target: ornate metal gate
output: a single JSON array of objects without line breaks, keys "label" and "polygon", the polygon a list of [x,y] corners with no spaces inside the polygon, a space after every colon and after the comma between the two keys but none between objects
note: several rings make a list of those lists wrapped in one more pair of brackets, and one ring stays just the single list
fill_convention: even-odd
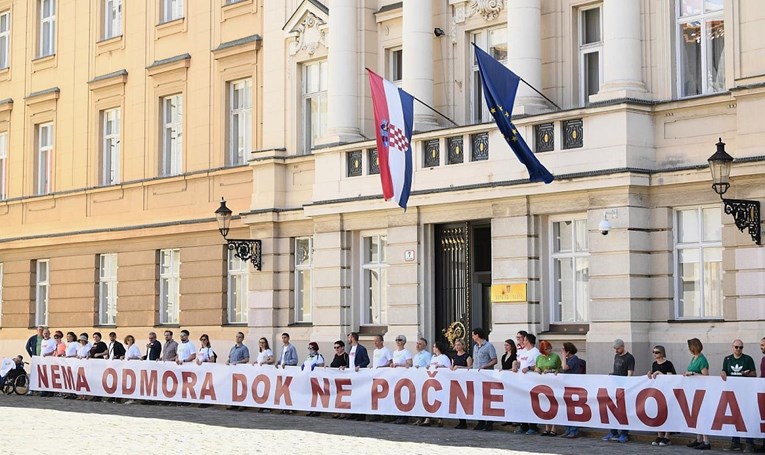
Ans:
[{"label": "ornate metal gate", "polygon": [[461,223],[436,226],[435,233],[436,250],[435,265],[435,311],[436,333],[439,339],[446,340],[451,348],[457,338],[465,339],[466,331],[470,329],[471,323],[470,273],[471,269],[470,258],[470,223]]}]

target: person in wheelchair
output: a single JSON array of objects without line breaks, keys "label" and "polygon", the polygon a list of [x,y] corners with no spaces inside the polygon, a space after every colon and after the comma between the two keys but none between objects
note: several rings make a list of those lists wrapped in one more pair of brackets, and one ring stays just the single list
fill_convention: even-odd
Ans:
[{"label": "person in wheelchair", "polygon": [[12,383],[17,377],[27,374],[24,368],[23,356],[19,355],[12,359],[3,359],[2,368],[0,368],[0,390],[4,387],[6,382]]}]

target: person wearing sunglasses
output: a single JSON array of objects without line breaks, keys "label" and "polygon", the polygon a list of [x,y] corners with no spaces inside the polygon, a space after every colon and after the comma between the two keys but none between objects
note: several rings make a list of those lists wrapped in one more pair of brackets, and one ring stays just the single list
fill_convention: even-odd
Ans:
[{"label": "person wearing sunglasses", "polygon": [[[725,382],[728,376],[741,377],[756,377],[756,368],[753,358],[743,352],[744,345],[742,340],[736,338],[732,345],[732,354],[725,357],[722,366],[721,377]],[[729,447],[725,451],[735,451],[754,452],[754,442],[752,438],[745,438],[745,443],[743,448],[740,437],[734,436]]]},{"label": "person wearing sunglasses", "polygon": [[[658,345],[653,347],[652,352],[654,359],[651,369],[647,375],[650,379],[655,379],[660,375],[677,374],[673,364],[666,357],[666,352],[664,346]],[[652,443],[653,446],[666,446],[671,445],[670,432],[658,432],[657,438]]]}]

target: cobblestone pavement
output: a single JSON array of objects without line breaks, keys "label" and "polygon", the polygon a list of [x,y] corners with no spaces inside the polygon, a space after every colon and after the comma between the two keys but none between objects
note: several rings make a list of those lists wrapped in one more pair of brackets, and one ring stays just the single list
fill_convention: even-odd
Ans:
[{"label": "cobblestone pavement", "polygon": [[[258,413],[254,408],[238,412],[215,406],[207,408],[80,401],[34,396],[0,396],[0,410],[3,424],[0,439],[0,454],[12,454],[44,452],[111,455],[128,454],[171,453],[182,449],[187,453],[266,453],[271,454],[305,452],[316,454],[348,453],[353,454],[432,454],[456,450],[461,454],[528,453],[561,454],[614,455],[682,453],[691,454],[697,452],[680,445],[689,439],[678,434],[674,440],[679,445],[668,447],[651,447],[647,434],[628,444],[600,441],[601,431],[591,431],[588,437],[573,440],[512,434],[513,427],[499,427],[493,432],[453,429],[454,422],[447,422],[444,428],[336,420],[325,414],[319,418],[273,413]],[[723,442],[719,441],[714,444],[722,448]]]}]

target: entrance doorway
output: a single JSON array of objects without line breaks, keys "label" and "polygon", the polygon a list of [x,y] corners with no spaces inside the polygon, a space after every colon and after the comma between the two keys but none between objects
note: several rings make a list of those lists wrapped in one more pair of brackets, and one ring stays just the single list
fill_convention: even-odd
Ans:
[{"label": "entrance doorway", "polygon": [[446,341],[451,348],[457,337],[469,342],[469,333],[473,328],[482,327],[488,334],[491,330],[491,266],[492,262],[491,245],[491,229],[489,221],[474,221],[439,225],[435,226],[435,322],[436,339]]}]

